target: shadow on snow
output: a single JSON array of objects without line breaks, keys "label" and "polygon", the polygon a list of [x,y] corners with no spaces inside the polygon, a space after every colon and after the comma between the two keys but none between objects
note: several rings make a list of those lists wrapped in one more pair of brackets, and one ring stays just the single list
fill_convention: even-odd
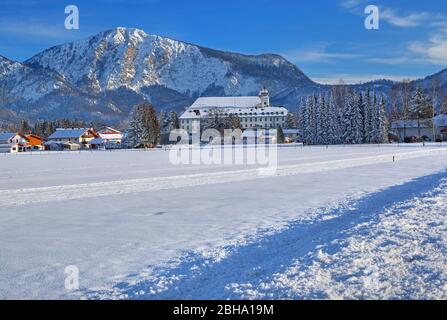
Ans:
[{"label": "shadow on snow", "polygon": [[[268,281],[274,275],[285,271],[296,259],[304,257],[310,252],[317,250],[319,246],[330,243],[335,240],[344,239],[349,236],[349,230],[355,226],[378,218],[385,209],[399,202],[405,201],[424,194],[439,185],[440,180],[447,177],[447,171],[413,180],[405,184],[391,187],[364,197],[356,201],[330,211],[325,214],[336,218],[324,221],[291,222],[286,229],[272,235],[267,235],[262,237],[254,243],[238,247],[230,247],[224,248],[228,253],[226,258],[216,262],[206,262],[210,259],[195,253],[187,254],[179,265],[171,269],[165,270],[154,270],[155,278],[130,285],[127,281],[116,285],[115,290],[131,299],[226,299],[242,299],[240,295],[225,288],[229,285],[235,283],[241,284],[250,283],[255,286],[261,282]],[[177,279],[168,285],[165,291],[154,294],[137,294],[141,291],[148,292],[152,288],[157,288],[160,279]],[[340,248],[335,244],[329,248],[335,252]],[[279,292],[275,295],[276,299],[286,298]],[[313,262],[305,260],[305,265]]]}]

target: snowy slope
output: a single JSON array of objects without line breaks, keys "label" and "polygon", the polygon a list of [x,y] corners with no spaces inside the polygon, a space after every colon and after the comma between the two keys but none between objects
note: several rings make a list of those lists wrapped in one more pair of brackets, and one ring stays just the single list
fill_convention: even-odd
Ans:
[{"label": "snowy slope", "polygon": [[17,62],[12,61],[4,57],[0,56],[0,78],[2,81],[2,87],[8,90],[8,92],[11,96],[18,97],[27,101],[34,102],[55,90],[62,89],[69,90],[70,86],[65,82],[62,76],[54,72],[40,69],[38,70]]},{"label": "snowy slope", "polygon": [[[54,71],[42,68],[26,65],[18,62],[12,61],[4,57],[0,56],[0,89],[2,93],[3,121],[12,121],[20,116],[42,119],[48,118],[49,119],[68,116],[74,117],[103,118],[116,119],[120,117],[121,111],[111,103],[105,101],[100,98],[88,95],[80,91],[69,82],[61,75]],[[15,113],[14,117],[11,112]]]},{"label": "snowy slope", "polygon": [[[285,148],[280,150],[278,176],[260,178],[255,167],[234,166],[175,166],[168,163],[168,153],[162,150],[143,152],[88,152],[0,155],[0,298],[140,298],[181,298],[272,297],[316,297],[311,286],[317,287],[319,278],[311,278],[321,268],[317,265],[307,273],[310,280],[306,291],[293,292],[293,282],[297,288],[304,282],[293,272],[302,257],[310,256],[302,263],[303,269],[320,262],[313,256],[321,249],[321,256],[341,265],[349,265],[349,248],[357,244],[355,237],[372,231],[365,239],[372,246],[385,247],[375,230],[386,230],[387,220],[376,227],[375,217],[398,202],[410,201],[435,188],[445,177],[447,148],[412,146],[356,146]],[[413,231],[406,252],[397,255],[431,270],[434,275],[444,256],[436,255],[432,260],[417,258],[412,248],[419,247],[424,258],[432,251],[425,244],[425,226]],[[76,265],[80,271],[80,292],[71,292],[64,289],[65,269],[69,265]],[[443,246],[443,215],[436,213],[429,219],[423,215],[428,226],[437,230],[436,245]],[[397,274],[391,284],[404,286],[407,281],[418,278],[409,271],[409,277]],[[396,238],[402,234],[401,251],[405,250],[407,235],[404,223],[394,231]],[[336,251],[332,244],[341,241],[348,251]],[[372,229],[355,230],[364,223],[371,223]],[[395,297],[418,296],[396,291]],[[435,285],[438,276],[427,279],[428,285]],[[352,295],[343,297],[360,297],[353,285]],[[442,196],[434,208],[443,208]],[[358,206],[359,212],[347,210]],[[418,219],[414,212],[408,219]],[[443,293],[441,288],[434,296]],[[351,282],[340,282],[348,286]]]},{"label": "snowy slope", "polygon": [[412,85],[424,88],[427,92],[431,93],[433,84],[435,84],[440,87],[439,88],[441,93],[444,95],[447,89],[447,69],[445,69],[435,74],[419,80],[418,80],[412,83],[414,84]]}]

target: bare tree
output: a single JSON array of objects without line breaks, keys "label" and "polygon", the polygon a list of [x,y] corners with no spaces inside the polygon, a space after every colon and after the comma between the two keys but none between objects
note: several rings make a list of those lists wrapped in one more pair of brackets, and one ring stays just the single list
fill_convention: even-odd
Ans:
[{"label": "bare tree", "polygon": [[391,89],[389,96],[389,100],[391,105],[390,118],[391,122],[402,119],[403,115],[401,108],[399,108],[400,94],[399,89],[399,85],[394,85]]},{"label": "bare tree", "polygon": [[446,95],[443,99],[443,101],[440,108],[440,114],[447,114],[447,97]]},{"label": "bare tree", "polygon": [[432,128],[433,132],[432,131],[433,136],[433,140],[436,141],[436,121],[434,121],[434,117],[439,114],[439,96],[440,86],[439,79],[435,77],[435,78],[432,79],[431,84],[432,93],[431,102],[432,100],[433,119],[432,124],[433,124]]},{"label": "bare tree", "polygon": [[233,114],[226,113],[226,111],[216,108],[214,108],[209,110],[208,114],[203,120],[201,125],[203,130],[210,129],[218,129],[222,134],[224,129],[241,129],[241,124],[240,119],[237,115]]},{"label": "bare tree", "polygon": [[401,103],[401,108],[399,112],[401,116],[401,120],[403,120],[404,128],[404,138],[406,135],[406,131],[407,119],[408,121],[410,116],[410,112],[411,90],[411,80],[409,79],[404,79],[399,83],[397,85],[397,89],[398,93]]}]

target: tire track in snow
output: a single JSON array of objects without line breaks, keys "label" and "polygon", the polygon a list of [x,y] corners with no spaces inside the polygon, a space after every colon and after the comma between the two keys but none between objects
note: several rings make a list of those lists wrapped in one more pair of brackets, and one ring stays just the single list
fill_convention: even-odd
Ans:
[{"label": "tire track in snow", "polygon": [[[358,157],[349,159],[335,160],[278,167],[274,176],[266,176],[260,175],[260,168],[230,171],[161,177],[122,180],[118,181],[54,186],[33,188],[4,190],[0,190],[0,207],[13,207],[37,203],[83,199],[126,194],[200,186],[246,181],[265,178],[272,178],[280,176],[289,176],[310,173],[330,171],[363,166],[372,164],[387,163],[391,162],[394,155],[398,161],[443,154],[447,154],[447,149],[430,149],[401,153],[390,153],[377,156]],[[34,197],[23,197],[24,194],[32,194]]]}]

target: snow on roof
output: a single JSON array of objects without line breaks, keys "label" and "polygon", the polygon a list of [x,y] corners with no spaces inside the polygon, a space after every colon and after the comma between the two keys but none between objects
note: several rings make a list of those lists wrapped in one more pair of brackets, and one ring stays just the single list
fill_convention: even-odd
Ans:
[{"label": "snow on roof", "polygon": [[224,108],[228,107],[233,108],[251,108],[255,107],[261,103],[261,99],[256,96],[242,96],[240,97],[202,97],[197,99],[191,107],[192,108]]},{"label": "snow on roof", "polygon": [[98,131],[96,132],[99,134],[122,134],[122,132],[118,130],[111,127],[104,127],[102,128]]},{"label": "snow on roof", "polygon": [[85,128],[75,128],[71,129],[56,129],[56,130],[52,135],[47,138],[49,139],[61,139],[74,138],[78,138],[84,134],[89,129]]},{"label": "snow on roof", "polygon": [[10,139],[14,137],[17,133],[13,132],[7,132],[3,133],[0,133],[0,142],[6,142]]},{"label": "snow on roof", "polygon": [[266,107],[262,106],[260,97],[252,96],[254,97],[205,97],[197,99],[195,103],[190,107],[181,115],[180,119],[199,119],[207,116],[212,109],[219,109],[220,112],[225,115],[236,115],[240,117],[279,115],[284,115],[288,112],[286,108],[282,107],[274,107],[270,106]]},{"label": "snow on roof", "polygon": [[102,133],[100,132],[98,133],[101,138],[107,140],[121,140],[123,138],[123,134],[121,133]]}]

